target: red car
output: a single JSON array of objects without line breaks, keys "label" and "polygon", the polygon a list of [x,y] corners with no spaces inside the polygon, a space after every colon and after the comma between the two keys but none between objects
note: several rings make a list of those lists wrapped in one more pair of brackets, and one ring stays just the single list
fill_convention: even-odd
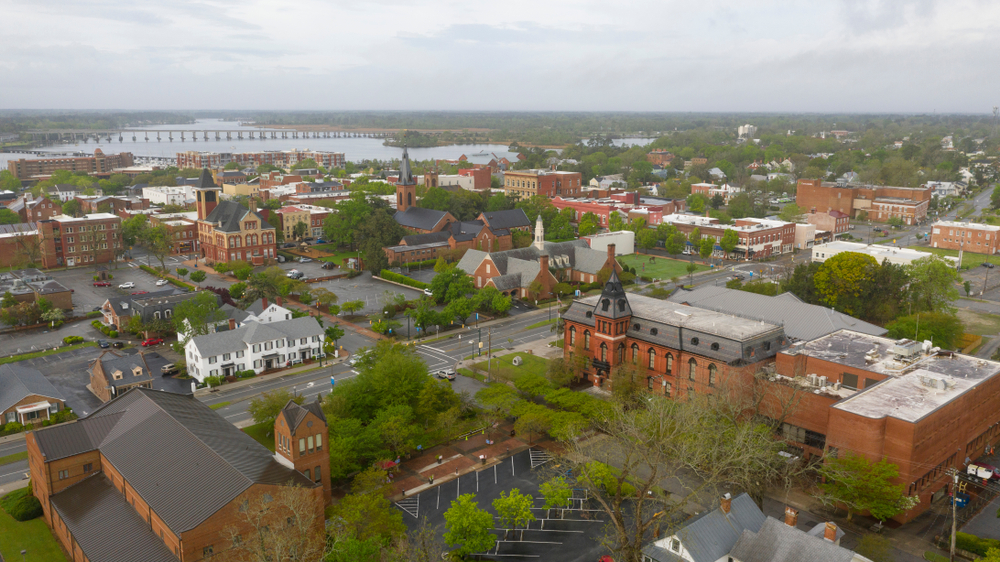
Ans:
[{"label": "red car", "polygon": [[144,347],[152,346],[160,344],[165,341],[161,338],[151,338],[142,342],[141,345]]},{"label": "red car", "polygon": [[111,285],[110,282],[102,281],[98,281],[93,283],[94,288],[95,287],[108,287]]},{"label": "red car", "polygon": [[148,294],[148,291],[139,291],[135,292],[132,292],[131,295],[139,295]]}]

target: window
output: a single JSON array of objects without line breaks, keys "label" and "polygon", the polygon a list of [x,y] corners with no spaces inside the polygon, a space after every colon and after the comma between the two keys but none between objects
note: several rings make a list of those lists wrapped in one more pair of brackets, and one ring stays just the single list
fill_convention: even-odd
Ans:
[{"label": "window", "polygon": [[648,351],[648,369],[655,369],[655,363],[656,353],[654,349],[651,347]]},{"label": "window", "polygon": [[858,388],[858,375],[844,372],[842,375],[841,384],[845,387],[857,390]]},{"label": "window", "polygon": [[696,369],[697,365],[696,360],[692,358],[689,361],[689,380],[694,381],[696,378]]},{"label": "window", "polygon": [[224,353],[223,356],[223,360],[227,360],[226,361],[230,360],[231,356],[231,354],[229,353]]},{"label": "window", "polygon": [[252,348],[253,353],[257,353],[261,351],[261,347],[260,344],[254,344]]},{"label": "window", "polygon": [[590,330],[585,330],[584,335],[584,348],[588,350],[590,350],[591,346],[591,335],[589,331]]},{"label": "window", "polygon": [[672,370],[673,358],[672,354],[668,353],[666,356],[666,368],[665,370],[666,374],[672,374]]},{"label": "window", "polygon": [[307,438],[308,450],[309,454],[314,452],[314,437],[312,436],[308,436]]},{"label": "window", "polygon": [[606,344],[602,342],[601,346],[600,347],[600,359],[603,363],[607,361],[607,353],[608,349]]},{"label": "window", "polygon": [[571,326],[571,327],[569,331],[570,338],[569,336],[570,341],[569,342],[571,346],[575,346],[576,331],[575,326]]},{"label": "window", "polygon": [[680,541],[677,539],[671,539],[670,546],[671,550],[675,552],[680,552]]},{"label": "window", "polygon": [[322,450],[322,434],[317,434],[315,437],[316,450],[318,451]]},{"label": "window", "polygon": [[664,393],[665,397],[671,397],[672,388],[672,384],[670,382],[666,382],[664,385]]},{"label": "window", "polygon": [[618,353],[617,362],[620,364],[624,363],[625,359],[625,349],[624,342],[617,347]]},{"label": "window", "polygon": [[203,548],[203,557],[207,557],[212,556],[214,552],[214,548],[212,544]]},{"label": "window", "polygon": [[306,469],[304,473],[304,474],[306,478],[311,480],[312,479],[311,475],[311,471],[310,469]]},{"label": "window", "polygon": [[717,372],[717,368],[713,363],[709,367],[709,386],[712,387],[716,386]]},{"label": "window", "polygon": [[213,364],[217,363],[217,356],[216,356],[209,357],[209,361],[208,359],[209,364]]},{"label": "window", "polygon": [[237,358],[241,358],[244,357],[244,351],[242,350],[240,350],[236,352],[236,356]]},{"label": "window", "polygon": [[695,337],[694,337],[692,339],[691,337],[690,343],[695,346],[699,345],[699,338]]},{"label": "window", "polygon": [[631,347],[631,359],[633,363],[637,363],[638,359],[639,348],[637,344],[633,343]]},{"label": "window", "polygon": [[58,478],[61,480],[68,478],[69,474],[68,475],[68,470],[60,470],[58,473]]},{"label": "window", "polygon": [[316,466],[315,470],[314,471],[315,482],[320,482],[321,480],[321,466]]},{"label": "window", "polygon": [[306,442],[305,438],[300,438],[299,441],[299,452],[300,454],[304,454],[306,450]]}]

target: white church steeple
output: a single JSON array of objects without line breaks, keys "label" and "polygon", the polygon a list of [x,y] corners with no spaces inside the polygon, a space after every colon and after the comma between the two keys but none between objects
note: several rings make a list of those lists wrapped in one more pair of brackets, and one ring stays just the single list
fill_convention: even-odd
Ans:
[{"label": "white church steeple", "polygon": [[541,251],[545,250],[544,249],[544,227],[541,215],[537,217],[534,233],[534,247]]}]

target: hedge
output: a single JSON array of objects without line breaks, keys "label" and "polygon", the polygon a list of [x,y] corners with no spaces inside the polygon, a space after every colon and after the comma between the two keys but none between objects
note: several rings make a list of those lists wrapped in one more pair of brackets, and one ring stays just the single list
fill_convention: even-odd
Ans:
[{"label": "hedge", "polygon": [[166,278],[169,283],[178,287],[187,289],[192,291],[196,290],[194,286],[184,282],[168,277]]},{"label": "hedge", "polygon": [[288,252],[280,250],[277,251],[278,255],[284,257],[286,260],[293,261],[298,257]]},{"label": "hedge", "polygon": [[250,369],[251,370],[237,371],[234,376],[238,379],[245,379],[254,377],[256,374],[254,370]]},{"label": "hedge", "polygon": [[142,265],[140,264],[139,266],[142,270],[147,272],[158,277],[162,276],[162,272],[151,267],[146,265]]},{"label": "hedge", "polygon": [[92,326],[96,329],[100,331],[109,337],[114,338],[118,337],[118,332],[111,326],[106,326],[98,320],[92,321]]},{"label": "hedge", "polygon": [[985,556],[987,552],[990,548],[1000,548],[1000,540],[979,537],[971,534],[960,532],[956,534],[956,548],[968,551],[981,556]]},{"label": "hedge", "polygon": [[18,521],[22,522],[37,518],[43,514],[42,506],[38,500],[32,493],[30,487],[14,491],[0,499],[0,506],[13,518]]},{"label": "hedge", "polygon": [[428,288],[430,285],[426,283],[413,279],[412,278],[383,269],[380,273],[380,277],[386,280],[396,282],[408,286],[420,289]]},{"label": "hedge", "polygon": [[66,345],[71,345],[77,343],[83,342],[84,338],[81,336],[68,336],[63,338],[63,343]]},{"label": "hedge", "polygon": [[91,312],[86,313],[85,318],[98,318],[103,316],[103,312],[101,311],[91,311]]}]

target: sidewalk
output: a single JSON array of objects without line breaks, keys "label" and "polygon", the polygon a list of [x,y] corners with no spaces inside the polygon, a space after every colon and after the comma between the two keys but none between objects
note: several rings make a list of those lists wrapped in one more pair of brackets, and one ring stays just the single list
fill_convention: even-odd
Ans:
[{"label": "sidewalk", "polygon": [[314,307],[311,307],[290,299],[285,299],[282,306],[291,307],[307,313],[311,315],[317,314],[321,315],[324,319],[340,325],[352,330],[365,337],[371,338],[376,340],[385,339],[385,336],[363,327],[328,313],[320,311]]},{"label": "sidewalk", "polygon": [[[194,394],[197,397],[209,395],[214,395],[218,397],[223,397],[228,393],[251,385],[301,373],[312,370],[317,370],[321,368],[320,364],[317,360],[316,362],[301,365],[283,370],[225,384],[219,387],[217,391],[207,388],[197,389]],[[341,354],[340,358],[323,360],[322,368],[342,363],[349,358],[349,354],[345,349]]]}]

